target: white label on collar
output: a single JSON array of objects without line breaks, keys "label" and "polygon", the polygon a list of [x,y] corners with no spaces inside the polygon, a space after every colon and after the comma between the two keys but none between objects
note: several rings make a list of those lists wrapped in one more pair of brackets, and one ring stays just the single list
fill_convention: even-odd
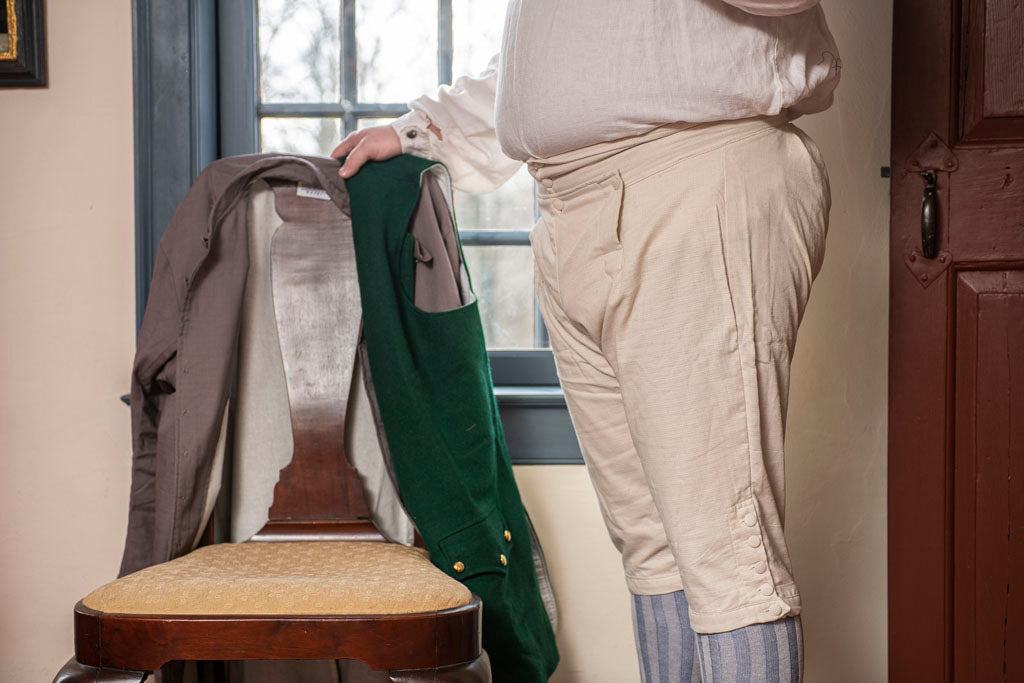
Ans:
[{"label": "white label on collar", "polygon": [[302,197],[311,198],[330,201],[330,197],[326,191],[320,188],[316,188],[299,185],[297,189],[297,196]]}]

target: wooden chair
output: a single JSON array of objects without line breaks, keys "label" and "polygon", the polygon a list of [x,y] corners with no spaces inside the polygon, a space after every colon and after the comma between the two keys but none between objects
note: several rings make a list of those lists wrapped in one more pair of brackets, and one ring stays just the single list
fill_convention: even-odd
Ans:
[{"label": "wooden chair", "polygon": [[431,564],[425,549],[388,542],[373,524],[356,471],[346,456],[344,442],[346,404],[362,325],[351,230],[315,221],[283,223],[271,242],[272,286],[294,438],[293,460],[280,472],[267,525],[248,542],[204,545],[183,557],[130,574],[99,588],[77,604],[74,610],[75,654],[54,680],[61,683],[138,681],[171,660],[355,659],[384,672],[392,682],[442,681],[483,683],[491,681],[489,661],[481,646],[481,600]]}]

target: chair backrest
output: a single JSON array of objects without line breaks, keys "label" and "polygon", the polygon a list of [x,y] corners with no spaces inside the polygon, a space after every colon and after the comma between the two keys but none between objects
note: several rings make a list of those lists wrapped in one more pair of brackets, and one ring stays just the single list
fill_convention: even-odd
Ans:
[{"label": "chair backrest", "polygon": [[267,524],[252,540],[344,539],[385,540],[372,522],[360,480],[345,451],[345,419],[360,333],[362,316],[351,227],[333,202],[311,200],[297,195],[294,184],[274,186],[276,208],[284,222],[275,232],[271,244],[271,273],[274,307],[287,386],[294,445],[291,462],[281,470]]},{"label": "chair backrest", "polygon": [[[269,229],[269,279],[270,286],[273,308],[263,320],[276,331],[255,325],[255,333],[278,337],[284,385],[277,385],[272,363],[251,362],[247,375],[252,381],[280,387],[281,403],[269,402],[282,408],[286,387],[292,442],[291,462],[273,465],[276,478],[267,521],[258,532],[244,531],[238,538],[257,540],[384,540],[383,529],[393,541],[422,543],[386,468],[386,444],[369,435],[366,414],[373,397],[359,387],[358,375],[369,370],[356,357],[361,334],[362,313],[350,216],[328,201],[297,192],[295,182],[271,182],[272,210],[282,222]],[[447,177],[439,165],[425,172],[420,195],[408,227],[415,239],[414,300],[424,310],[439,311],[466,305],[475,298],[458,244]],[[269,413],[286,417],[264,403],[246,412],[248,425]],[[251,512],[259,508],[258,496],[248,495],[242,507]],[[245,442],[261,449],[264,442],[254,443],[251,431]],[[278,435],[283,427],[277,416],[273,419]],[[366,471],[361,475],[352,464],[359,461]],[[354,453],[345,452],[350,438]],[[268,253],[259,249],[250,258]],[[281,452],[279,443],[268,451]],[[236,455],[247,460],[248,451]]]}]

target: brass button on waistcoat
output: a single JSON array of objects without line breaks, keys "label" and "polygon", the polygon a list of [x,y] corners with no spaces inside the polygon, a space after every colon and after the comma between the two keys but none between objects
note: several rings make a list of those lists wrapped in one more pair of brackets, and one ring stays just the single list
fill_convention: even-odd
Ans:
[{"label": "brass button on waistcoat", "polygon": [[506,529],[504,532],[504,537],[507,542],[510,542],[512,538],[510,531]]},{"label": "brass button on waistcoat", "polygon": [[406,134],[408,138],[414,138],[417,136],[417,132],[414,128],[406,132]]},{"label": "brass button on waistcoat", "polygon": [[465,570],[465,566],[463,562],[459,561],[458,561],[454,563],[453,568],[456,572],[460,573],[464,571]]},{"label": "brass button on waistcoat", "polygon": [[502,566],[507,566],[508,562],[507,557],[503,554],[502,553],[499,557],[499,561]]}]

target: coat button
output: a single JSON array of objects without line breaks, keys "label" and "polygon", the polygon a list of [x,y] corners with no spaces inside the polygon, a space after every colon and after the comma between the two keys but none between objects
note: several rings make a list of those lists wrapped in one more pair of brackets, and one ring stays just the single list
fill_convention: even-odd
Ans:
[{"label": "coat button", "polygon": [[753,548],[755,548],[761,545],[761,537],[757,535],[753,535],[748,538],[748,545]]},{"label": "coat button", "polygon": [[757,521],[756,516],[753,512],[749,512],[744,518],[744,523],[749,527],[755,526]]},{"label": "coat button", "polygon": [[760,586],[758,590],[761,594],[766,595],[771,595],[774,591],[773,585],[766,583]]},{"label": "coat button", "polygon": [[407,131],[406,136],[411,139],[416,137],[418,132],[414,129],[410,129],[412,130]]},{"label": "coat button", "polygon": [[542,181],[543,186],[546,188],[551,188],[553,185],[553,181],[549,178],[544,178]]},{"label": "coat button", "polygon": [[508,562],[507,558],[504,554],[500,554],[499,557],[499,561],[502,566],[507,566]]},{"label": "coat button", "polygon": [[459,561],[458,561],[454,563],[453,568],[457,573],[461,573],[465,570],[465,566],[463,562]]},{"label": "coat button", "polygon": [[554,199],[553,204],[554,208],[558,211],[562,210],[564,206],[564,202],[560,199]]},{"label": "coat button", "polygon": [[767,568],[766,563],[762,561],[759,561],[753,565],[753,568],[756,573],[761,574],[765,573]]},{"label": "coat button", "polygon": [[781,614],[783,610],[782,606],[777,603],[771,606],[770,610],[772,614],[777,616]]},{"label": "coat button", "polygon": [[504,532],[504,537],[507,542],[511,542],[512,538],[510,531],[506,529]]}]

